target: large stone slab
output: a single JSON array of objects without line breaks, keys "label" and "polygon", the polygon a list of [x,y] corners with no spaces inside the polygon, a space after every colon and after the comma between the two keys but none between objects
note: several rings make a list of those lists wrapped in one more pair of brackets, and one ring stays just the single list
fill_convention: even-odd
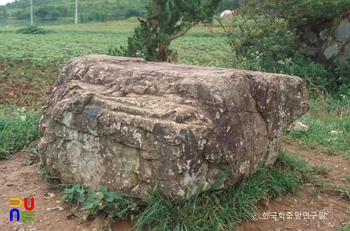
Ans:
[{"label": "large stone slab", "polygon": [[163,193],[171,197],[187,198],[195,192],[201,183],[205,189],[212,185],[230,164],[232,165],[227,178],[219,187],[229,186],[242,177],[252,174],[259,166],[266,167],[271,166],[279,155],[283,130],[308,110],[308,95],[305,84],[300,78],[285,75],[237,70],[146,62],[142,59],[104,56],[89,56],[72,59],[64,66],[40,121],[41,140],[39,146],[39,151],[42,163],[50,173],[59,177],[66,183],[79,183],[89,187],[98,188],[103,185],[112,190],[130,194],[139,198],[157,184]]}]

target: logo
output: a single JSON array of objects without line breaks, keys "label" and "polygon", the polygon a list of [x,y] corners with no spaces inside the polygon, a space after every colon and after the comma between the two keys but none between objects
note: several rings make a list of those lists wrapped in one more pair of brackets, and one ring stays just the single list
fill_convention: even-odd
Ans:
[{"label": "logo", "polygon": [[[12,208],[9,213],[9,216],[11,223],[14,219],[14,215],[15,217],[15,221],[19,221],[21,220],[25,222],[30,222],[34,221],[34,211],[31,211],[34,209],[35,203],[35,199],[34,198],[30,198],[30,206],[29,203],[29,198],[24,198],[24,200],[23,200],[20,198],[10,198],[10,208]],[[23,204],[25,211],[20,212],[20,211],[18,208],[22,207]]]}]

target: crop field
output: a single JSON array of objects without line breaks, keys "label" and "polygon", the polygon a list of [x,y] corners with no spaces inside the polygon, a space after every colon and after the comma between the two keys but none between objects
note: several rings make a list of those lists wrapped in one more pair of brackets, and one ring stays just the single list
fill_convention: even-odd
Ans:
[{"label": "crop field", "polygon": [[[0,44],[0,65],[2,68],[2,76],[0,84],[4,87],[19,85],[16,89],[21,89],[24,83],[36,88],[40,91],[48,92],[49,88],[54,82],[58,75],[59,71],[68,60],[74,57],[82,56],[92,54],[107,54],[108,48],[113,47],[126,46],[128,36],[132,36],[133,28],[138,24],[125,22],[127,23],[115,23],[75,25],[56,26],[44,27],[53,31],[53,33],[43,34],[22,34],[16,33],[19,27],[0,27],[0,38],[2,42]],[[229,67],[229,57],[228,53],[230,49],[223,34],[219,29],[195,28],[185,36],[177,40],[172,44],[172,48],[178,51],[178,63],[206,66]],[[26,106],[38,103],[33,101],[32,95],[28,95],[26,99],[19,99],[14,96],[12,100],[5,96],[0,97],[0,103],[13,104],[15,101],[18,106]],[[22,97],[28,94],[22,92]],[[46,101],[41,98],[40,102]]]},{"label": "crop field", "polygon": [[[22,34],[16,32],[22,27],[10,27],[0,26],[0,158],[6,158],[25,147],[32,147],[34,154],[39,138],[38,124],[42,108],[46,103],[55,82],[64,64],[70,59],[75,57],[93,54],[107,54],[109,48],[122,46],[126,46],[128,37],[132,36],[134,28],[139,25],[134,18],[121,22],[96,23],[88,24],[47,26],[41,27],[51,32],[46,34]],[[307,151],[314,156],[321,154],[327,157],[341,157],[341,163],[346,170],[340,173],[345,182],[339,187],[328,181],[327,176],[316,182],[315,178],[326,175],[333,170],[327,169],[323,164],[311,167],[284,152],[275,170],[278,174],[280,186],[277,191],[276,182],[267,183],[265,191],[258,195],[249,195],[250,191],[245,192],[243,188],[235,188],[230,195],[225,191],[211,195],[205,194],[208,199],[196,197],[192,204],[178,204],[176,208],[170,207],[171,212],[175,211],[179,214],[191,214],[182,219],[202,221],[207,230],[218,230],[224,227],[228,227],[235,222],[224,210],[231,211],[232,207],[221,204],[220,200],[228,200],[237,197],[236,205],[240,210],[238,216],[240,221],[250,221],[250,215],[256,207],[249,202],[257,202],[262,195],[269,203],[269,197],[277,197],[281,194],[288,192],[295,193],[301,183],[313,184],[314,189],[310,190],[316,195],[312,199],[317,198],[323,189],[336,194],[336,198],[345,198],[347,204],[350,198],[350,190],[349,186],[350,178],[349,166],[350,160],[350,96],[344,96],[341,100],[335,99],[321,92],[318,98],[311,99],[311,107],[309,113],[298,120],[309,125],[309,131],[288,129],[284,138],[284,142],[298,146],[298,150]],[[190,30],[186,35],[175,40],[171,45],[171,49],[176,50],[178,54],[178,59],[176,63],[227,68],[236,68],[241,67],[234,55],[225,35],[220,27],[210,27],[199,26]],[[207,206],[211,206],[207,216],[211,217],[211,211],[218,209],[218,217],[211,218],[216,221],[202,219],[201,209],[205,210]],[[154,192],[153,207],[167,206],[171,203],[162,198]],[[255,188],[254,184],[260,182],[261,176],[256,176],[254,182],[245,182],[247,188]],[[142,214],[139,224],[149,220],[146,214]],[[81,191],[80,186],[74,186],[69,192]],[[344,227],[350,227],[350,219],[348,225],[344,223]],[[165,214],[156,214],[156,218]],[[170,215],[168,221],[174,221]],[[141,227],[152,227],[146,224]],[[281,168],[285,174],[280,174]],[[239,194],[245,196],[240,199]],[[219,220],[223,217],[228,220]],[[152,206],[147,209],[152,210]]]}]

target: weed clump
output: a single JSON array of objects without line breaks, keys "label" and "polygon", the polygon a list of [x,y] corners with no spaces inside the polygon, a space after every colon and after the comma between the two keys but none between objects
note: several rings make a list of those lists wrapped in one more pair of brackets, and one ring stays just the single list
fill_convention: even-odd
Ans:
[{"label": "weed clump", "polygon": [[85,187],[78,184],[70,184],[65,186],[64,194],[61,199],[61,203],[68,202],[75,206],[82,205],[85,212],[84,220],[97,217],[99,215],[101,215],[107,219],[107,223],[109,223],[110,219],[115,218],[125,219],[128,217],[133,217],[132,213],[138,210],[136,203],[132,203],[128,198],[132,196],[121,194],[117,192],[109,192],[106,186],[101,186],[97,193],[93,188],[86,189]]},{"label": "weed clump", "polygon": [[17,30],[16,33],[21,34],[42,34],[57,33],[57,31],[53,29],[47,29],[41,28],[37,26],[28,26],[24,28],[22,28]]}]

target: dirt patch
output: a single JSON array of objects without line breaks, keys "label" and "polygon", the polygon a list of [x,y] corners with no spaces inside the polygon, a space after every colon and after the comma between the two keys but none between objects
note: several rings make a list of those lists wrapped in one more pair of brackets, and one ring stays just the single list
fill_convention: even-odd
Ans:
[{"label": "dirt patch", "polygon": [[[0,214],[0,230],[22,230],[60,231],[64,230],[71,231],[97,231],[99,227],[103,227],[104,223],[103,218],[98,218],[93,221],[82,223],[80,222],[84,212],[80,209],[74,209],[59,203],[62,193],[62,189],[48,189],[43,177],[38,174],[38,170],[36,164],[28,165],[30,162],[30,154],[25,152],[18,152],[9,159],[0,161],[0,192],[2,204],[2,208]],[[256,214],[252,215],[252,219],[250,223],[243,223],[237,230],[309,230],[336,230],[350,223],[350,201],[342,198],[336,193],[317,188],[310,184],[306,184],[299,190],[298,195],[281,195],[280,197],[269,200],[266,204],[258,204]],[[350,173],[350,164],[340,156],[331,156],[302,150],[295,144],[285,144],[285,149],[291,152],[298,153],[301,158],[308,161],[312,165],[323,165],[329,168],[333,171],[321,177],[329,180],[332,183],[340,185],[348,184],[344,176]],[[9,222],[10,202],[10,197],[28,198],[35,197],[34,218],[34,222]],[[122,221],[117,221],[112,226],[112,231],[129,231],[134,230],[130,222]],[[25,211],[21,207],[20,211]]]},{"label": "dirt patch", "polygon": [[[277,198],[273,198],[265,204],[258,205],[256,214],[252,215],[252,219],[250,223],[245,223],[240,226],[239,230],[271,230],[275,231],[304,230],[336,230],[350,223],[350,201],[340,197],[338,193],[316,187],[310,184],[306,184],[299,190],[297,195],[283,195]],[[297,143],[285,143],[284,147],[288,152],[297,153],[300,158],[307,161],[311,165],[324,166],[332,171],[319,177],[336,185],[344,185],[350,183],[345,179],[345,175],[350,173],[350,164],[345,160],[343,156],[331,156],[323,154],[318,154],[309,151],[301,150]]]},{"label": "dirt patch", "polygon": [[[42,104],[42,102],[46,102],[52,90],[54,84],[59,73],[59,69],[56,67],[45,67],[34,65],[30,62],[20,61],[14,61],[0,60],[0,105],[11,105],[15,104],[19,107],[24,107],[29,106],[33,107]],[[50,77],[55,75],[55,78]]]}]

